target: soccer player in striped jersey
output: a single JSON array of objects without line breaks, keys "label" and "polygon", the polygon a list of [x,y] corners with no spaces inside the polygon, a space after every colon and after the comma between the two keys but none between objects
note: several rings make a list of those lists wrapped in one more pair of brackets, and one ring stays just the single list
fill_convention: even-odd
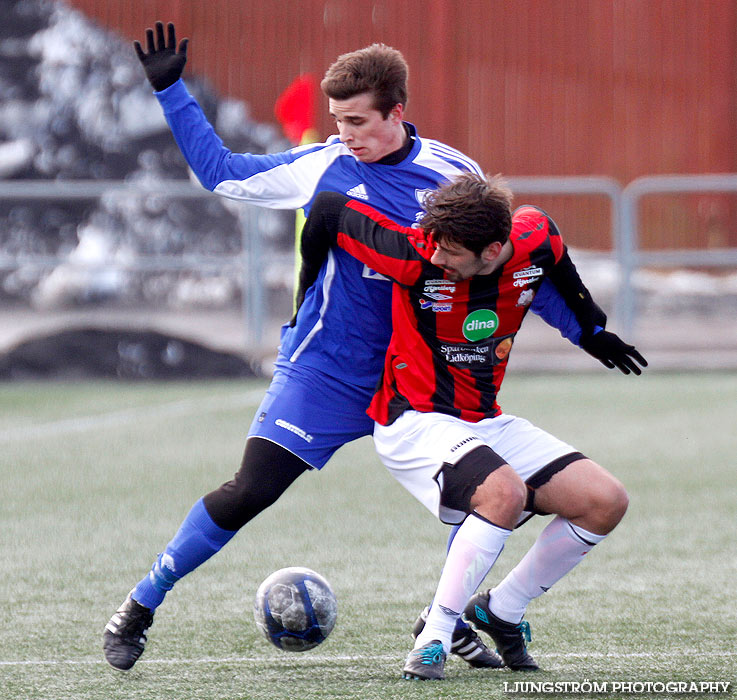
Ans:
[{"label": "soccer player in striped jersey", "polygon": [[[524,206],[511,213],[511,193],[501,180],[468,173],[442,186],[427,198],[420,228],[404,228],[366,205],[335,193],[320,193],[303,229],[301,287],[309,286],[324,253],[336,245],[393,281],[393,332],[386,355],[381,381],[367,413],[376,421],[374,439],[378,454],[394,477],[443,522],[460,525],[450,546],[432,607],[402,670],[406,679],[441,679],[457,621],[463,612],[481,629],[491,634],[507,666],[514,670],[535,670],[539,667],[524,646],[522,618],[528,604],[568,572],[621,521],[628,504],[625,488],[615,477],[571,446],[523,419],[502,412],[497,399],[515,337],[533,299],[566,252],[563,240],[553,220],[537,207]],[[492,567],[512,530],[537,512],[556,516],[500,589],[472,596]],[[645,359],[630,345],[629,358],[645,367]]]}]

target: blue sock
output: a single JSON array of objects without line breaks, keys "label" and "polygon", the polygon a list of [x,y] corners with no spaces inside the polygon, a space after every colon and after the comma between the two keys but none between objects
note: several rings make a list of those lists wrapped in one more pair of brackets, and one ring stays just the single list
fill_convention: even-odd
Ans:
[{"label": "blue sock", "polygon": [[199,566],[222,548],[238,531],[225,530],[216,525],[207,511],[201,498],[193,506],[174,537],[168,544],[165,550],[153,564],[150,572],[137,584],[132,593],[132,598],[140,604],[153,610],[162,603],[166,594],[178,580]]},{"label": "blue sock", "polygon": [[451,528],[448,539],[446,551],[449,551],[451,545],[460,527],[460,525],[455,525]]}]

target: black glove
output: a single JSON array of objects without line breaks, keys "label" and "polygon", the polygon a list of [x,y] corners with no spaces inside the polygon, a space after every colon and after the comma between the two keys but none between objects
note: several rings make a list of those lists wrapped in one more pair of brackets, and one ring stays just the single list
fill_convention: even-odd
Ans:
[{"label": "black glove", "polygon": [[641,375],[641,370],[635,362],[646,368],[648,364],[642,355],[632,345],[628,345],[615,334],[604,330],[594,334],[586,333],[581,335],[580,345],[584,350],[610,369],[615,367],[625,374],[632,372],[636,375]]},{"label": "black glove", "polygon": [[156,42],[154,42],[154,31],[150,28],[146,29],[147,54],[143,50],[139,41],[134,41],[134,47],[138,57],[144,68],[147,77],[155,91],[159,92],[172,85],[181,77],[186,61],[186,53],[189,39],[182,39],[177,51],[175,29],[173,23],[168,23],[167,28],[168,36],[166,42],[164,38],[164,28],[162,22],[156,22],[155,26],[156,34]]}]

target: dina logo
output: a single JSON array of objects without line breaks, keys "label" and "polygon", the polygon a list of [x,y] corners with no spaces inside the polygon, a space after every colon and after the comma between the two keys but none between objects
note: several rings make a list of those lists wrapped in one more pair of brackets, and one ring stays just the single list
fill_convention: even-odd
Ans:
[{"label": "dina logo", "polygon": [[479,309],[469,314],[463,322],[463,334],[466,339],[472,342],[480,341],[493,335],[499,325],[499,320],[497,315],[494,311],[487,309]]}]

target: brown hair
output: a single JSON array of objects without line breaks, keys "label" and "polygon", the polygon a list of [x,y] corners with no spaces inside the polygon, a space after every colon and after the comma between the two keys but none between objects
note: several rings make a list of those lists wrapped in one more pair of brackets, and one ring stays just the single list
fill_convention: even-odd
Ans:
[{"label": "brown hair", "polygon": [[505,244],[511,231],[512,221],[512,193],[504,179],[500,175],[492,176],[482,176],[475,173],[464,173],[433,192],[426,198],[423,206],[425,213],[419,225],[431,232],[437,243],[447,242],[463,246],[478,255],[494,240]]},{"label": "brown hair", "polygon": [[382,115],[385,120],[392,108],[397,104],[406,106],[408,98],[407,84],[408,80],[408,66],[401,52],[382,43],[375,43],[365,48],[339,56],[326,72],[321,84],[322,91],[330,98],[338,100],[348,99],[359,94],[370,92],[374,98],[374,106]]}]

